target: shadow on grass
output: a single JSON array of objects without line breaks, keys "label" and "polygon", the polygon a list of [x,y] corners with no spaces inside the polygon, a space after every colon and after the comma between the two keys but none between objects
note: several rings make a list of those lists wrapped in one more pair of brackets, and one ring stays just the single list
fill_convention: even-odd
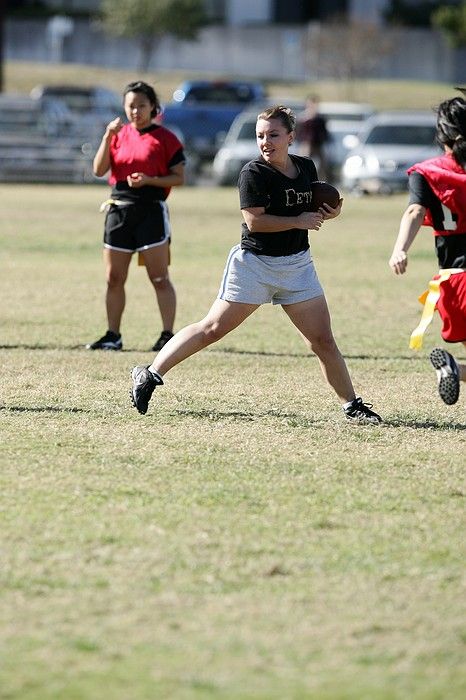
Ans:
[{"label": "shadow on grass", "polygon": [[[278,419],[285,422],[292,427],[311,427],[323,426],[328,427],[328,421],[325,417],[317,418],[310,418],[302,415],[271,410],[263,412],[222,411],[211,409],[194,410],[190,409],[177,409],[172,415],[204,419],[215,422],[225,420],[244,422],[253,422],[269,418]],[[410,418],[404,419],[384,419],[383,423],[378,426],[350,422],[343,420],[342,425],[349,427],[374,429],[395,428],[405,428],[451,432],[466,430],[466,424],[455,422],[448,423],[444,421],[437,421],[429,419],[423,420],[418,420]]]},{"label": "shadow on grass", "polygon": [[85,344],[73,345],[47,344],[38,344],[13,344],[9,345],[5,344],[0,344],[0,350],[24,350],[47,351],[75,351],[77,350],[92,354],[92,352],[98,353],[101,352],[103,353],[108,352],[110,355],[116,352],[121,353],[128,353],[135,352],[146,353],[150,352],[153,356],[154,352],[148,348],[143,349],[139,348],[130,348],[126,347],[118,351],[109,350],[105,351],[91,351],[86,348]]},{"label": "shadow on grass", "polygon": [[[170,414],[174,416],[181,416],[208,420],[214,422],[229,420],[235,422],[254,422],[269,418],[281,420],[291,427],[328,427],[328,421],[325,417],[317,418],[309,418],[305,416],[293,413],[285,413],[272,410],[259,413],[239,411],[221,411],[214,409],[195,410],[191,409],[178,409]],[[369,426],[343,421],[342,425],[350,427],[366,427],[370,429],[397,428],[406,428],[447,432],[466,430],[466,423],[437,421],[431,419],[419,420],[410,418],[404,419],[385,419],[380,426]],[[92,412],[86,409],[74,407],[40,406],[12,406],[0,405],[0,411],[7,411],[13,413],[55,413],[86,414]]]},{"label": "shadow on grass", "polygon": [[220,411],[213,409],[194,410],[188,409],[179,409],[172,413],[174,415],[204,419],[211,421],[217,421],[228,420],[244,422],[252,422],[262,420],[268,418],[277,418],[294,427],[309,427],[318,425],[319,424],[324,425],[328,422],[324,418],[314,419],[308,418],[304,416],[292,413],[285,413],[271,410],[259,413],[255,412],[229,411]]},{"label": "shadow on grass", "polygon": [[466,424],[455,422],[448,423],[444,421],[437,421],[429,419],[423,420],[418,420],[410,418],[405,419],[384,419],[382,426],[398,428],[410,428],[427,430],[444,431],[450,432],[455,431],[461,431],[466,430]]},{"label": "shadow on grass", "polygon": [[68,345],[50,344],[52,343],[44,344],[25,344],[20,343],[16,344],[0,344],[0,350],[42,350],[70,350],[85,349],[85,345]]},{"label": "shadow on grass", "polygon": [[[244,350],[230,347],[222,348],[211,347],[206,348],[207,352],[223,354],[272,357],[297,358],[307,359],[311,357],[317,358],[312,352],[284,352],[253,350]],[[0,345],[0,350],[73,350],[83,350],[89,352],[84,344],[74,345],[44,344],[6,344]],[[355,354],[343,353],[344,358],[350,360],[360,360],[389,361],[404,360],[412,362],[415,361],[426,361],[426,357],[416,354],[397,355]],[[135,353],[133,352],[155,354],[150,348],[131,348],[125,347],[118,351],[92,351],[97,353],[102,352]]]},{"label": "shadow on grass", "polygon": [[[217,353],[243,355],[274,357],[284,357],[301,358],[306,359],[310,357],[317,358],[313,353],[299,352],[285,352],[245,350],[228,348],[208,348],[209,352]],[[413,361],[426,360],[426,358],[419,355],[381,355],[373,354],[375,355],[356,354],[342,353],[345,359],[356,360],[382,360],[386,361],[393,360],[406,360]]]},{"label": "shadow on grass", "polygon": [[74,407],[68,407],[46,406],[41,407],[37,406],[25,407],[27,406],[10,406],[0,405],[0,411],[5,410],[14,413],[58,413],[89,413],[89,411],[87,410]]}]

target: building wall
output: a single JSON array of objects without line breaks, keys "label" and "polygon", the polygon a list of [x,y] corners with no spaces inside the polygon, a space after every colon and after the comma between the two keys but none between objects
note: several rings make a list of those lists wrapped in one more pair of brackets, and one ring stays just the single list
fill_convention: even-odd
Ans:
[{"label": "building wall", "polygon": [[[332,27],[317,22],[305,26],[297,25],[241,26],[210,26],[201,31],[199,41],[179,41],[167,36],[161,42],[150,63],[149,70],[185,70],[187,74],[191,72],[204,72],[218,75],[235,75],[284,80],[309,80],[335,77],[335,71],[329,67],[339,48],[335,43]],[[96,65],[127,69],[138,69],[140,65],[140,53],[137,41],[105,35],[95,25],[84,20],[75,21],[72,33],[64,37],[59,45],[52,41],[46,22],[39,20],[10,20],[6,21],[4,54],[6,59],[43,62],[65,62]],[[371,77],[381,78],[429,80],[456,83],[466,83],[466,52],[452,50],[439,33],[428,30],[385,29],[382,36],[390,38],[392,50],[381,58]],[[325,45],[326,49],[317,50],[316,46]]]},{"label": "building wall", "polygon": [[236,25],[254,23],[267,23],[271,17],[272,11],[272,0],[254,0],[254,3],[249,0],[237,0],[234,2],[229,2],[226,6],[226,22],[231,25]]},{"label": "building wall", "polygon": [[382,13],[389,3],[389,0],[351,0],[349,4],[349,17],[350,21],[359,21],[369,23],[373,23],[379,26],[383,24],[383,17]]}]

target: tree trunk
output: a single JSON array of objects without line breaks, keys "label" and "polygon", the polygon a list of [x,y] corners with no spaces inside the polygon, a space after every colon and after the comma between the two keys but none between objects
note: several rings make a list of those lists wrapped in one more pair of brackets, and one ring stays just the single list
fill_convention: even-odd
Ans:
[{"label": "tree trunk", "polygon": [[139,66],[139,70],[142,72],[148,72],[151,59],[153,54],[156,50],[160,42],[160,37],[156,35],[143,35],[141,38],[141,48]]}]

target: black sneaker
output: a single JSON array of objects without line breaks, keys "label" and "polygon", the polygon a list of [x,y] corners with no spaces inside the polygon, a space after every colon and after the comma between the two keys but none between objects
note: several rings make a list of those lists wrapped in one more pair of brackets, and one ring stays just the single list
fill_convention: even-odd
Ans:
[{"label": "black sneaker", "polygon": [[122,349],[122,339],[121,334],[113,332],[108,329],[104,336],[103,336],[92,344],[87,344],[85,349],[94,350],[110,350],[117,351]]},{"label": "black sneaker", "polygon": [[378,424],[382,422],[382,417],[370,409],[372,409],[372,404],[364,403],[360,397],[354,399],[349,407],[343,409],[347,419],[355,422],[362,423]]},{"label": "black sneaker", "polygon": [[174,334],[170,331],[167,331],[163,330],[161,334],[157,341],[155,343],[152,348],[153,351],[160,351],[167,342],[172,338]]},{"label": "black sneaker", "polygon": [[460,389],[460,385],[459,368],[453,356],[443,349],[435,348],[430,354],[430,360],[436,371],[438,383],[438,389],[441,399],[448,405],[453,405],[458,401]]},{"label": "black sneaker", "polygon": [[131,399],[134,406],[141,415],[147,412],[149,402],[155,387],[164,383],[160,376],[152,373],[147,366],[136,366],[131,370],[132,386],[130,393]]}]

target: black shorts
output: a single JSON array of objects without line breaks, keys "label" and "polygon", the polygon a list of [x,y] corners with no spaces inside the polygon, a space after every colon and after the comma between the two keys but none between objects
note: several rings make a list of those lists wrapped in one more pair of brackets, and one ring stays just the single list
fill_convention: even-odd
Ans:
[{"label": "black shorts", "polygon": [[104,247],[114,250],[118,250],[126,252],[133,252],[145,250],[169,242],[171,233],[167,203],[164,200],[147,205],[130,204],[122,206],[111,204],[106,215],[104,237]]}]

